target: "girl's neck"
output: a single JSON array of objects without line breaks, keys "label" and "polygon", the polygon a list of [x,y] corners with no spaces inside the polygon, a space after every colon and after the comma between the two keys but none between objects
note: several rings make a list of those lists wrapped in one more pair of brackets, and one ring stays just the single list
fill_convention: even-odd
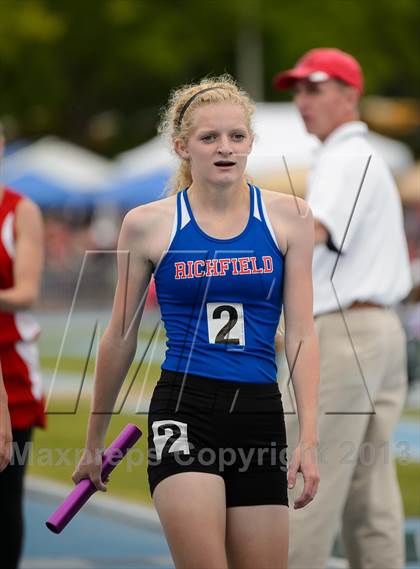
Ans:
[{"label": "girl's neck", "polygon": [[192,183],[188,190],[188,196],[190,203],[195,205],[195,207],[200,209],[214,211],[215,213],[229,209],[235,209],[244,204],[248,205],[249,201],[249,193],[247,184],[245,180],[242,180],[230,186],[222,186],[206,185],[202,183]]}]

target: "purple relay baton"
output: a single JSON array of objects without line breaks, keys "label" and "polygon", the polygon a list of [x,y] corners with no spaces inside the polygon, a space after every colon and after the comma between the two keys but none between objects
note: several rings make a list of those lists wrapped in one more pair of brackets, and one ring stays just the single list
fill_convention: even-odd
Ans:
[{"label": "purple relay baton", "polygon": [[[70,493],[46,522],[46,526],[54,533],[60,533],[81,508],[97,490],[91,479],[82,479]],[[102,480],[105,480],[110,473],[122,459],[130,448],[135,444],[142,434],[141,430],[135,424],[128,424],[118,436],[105,451],[103,455],[103,462],[101,474]]]}]

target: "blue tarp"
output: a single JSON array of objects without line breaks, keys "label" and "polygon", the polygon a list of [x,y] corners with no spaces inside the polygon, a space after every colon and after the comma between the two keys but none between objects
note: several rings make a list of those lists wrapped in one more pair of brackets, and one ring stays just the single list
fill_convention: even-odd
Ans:
[{"label": "blue tarp", "polygon": [[58,208],[83,209],[93,207],[97,204],[103,192],[81,192],[76,191],[70,186],[65,186],[58,183],[58,181],[48,179],[37,174],[28,172],[15,178],[6,178],[3,180],[6,186],[29,197],[42,208]]},{"label": "blue tarp", "polygon": [[[41,156],[44,161],[43,167],[39,167],[39,163],[31,155],[28,145],[18,157],[19,150],[12,154],[13,164],[5,158],[1,181],[8,187],[29,197],[43,209],[53,208],[84,209],[111,204],[125,210],[162,198],[165,194],[167,184],[172,172],[166,168],[161,168],[147,172],[127,174],[123,170],[111,167],[109,171],[110,176],[98,176],[94,186],[89,189],[83,186],[79,178],[76,183],[71,175],[72,169],[65,174],[54,162],[53,158],[46,169],[45,162],[45,155]],[[74,166],[77,168],[77,159]],[[34,151],[39,152],[39,148]]]},{"label": "blue tarp", "polygon": [[167,170],[162,170],[152,173],[126,179],[122,178],[114,180],[110,186],[109,190],[102,193],[101,199],[102,203],[112,203],[117,205],[122,209],[128,209],[160,199],[166,195],[166,185],[172,173]]}]

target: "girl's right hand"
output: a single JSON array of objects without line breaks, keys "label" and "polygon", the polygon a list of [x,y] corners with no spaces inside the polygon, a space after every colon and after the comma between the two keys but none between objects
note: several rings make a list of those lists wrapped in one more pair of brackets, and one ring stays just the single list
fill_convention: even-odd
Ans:
[{"label": "girl's right hand", "polygon": [[72,481],[76,484],[83,479],[90,479],[98,491],[106,492],[107,490],[105,483],[109,482],[109,477],[102,481],[101,477],[103,452],[99,449],[92,450],[86,449],[85,450],[75,470],[72,475]]}]

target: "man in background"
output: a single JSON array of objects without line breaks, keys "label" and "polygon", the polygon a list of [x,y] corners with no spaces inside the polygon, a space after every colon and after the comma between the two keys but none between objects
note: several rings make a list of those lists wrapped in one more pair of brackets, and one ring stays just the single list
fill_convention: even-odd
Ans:
[{"label": "man in background", "polygon": [[[273,79],[276,89],[292,89],[294,99],[308,132],[315,135],[322,144],[309,177],[307,199],[315,219],[315,247],[313,265],[314,293],[314,311],[320,344],[321,369],[319,431],[320,447],[320,486],[315,500],[305,508],[291,512],[289,569],[324,569],[340,524],[347,555],[352,569],[401,569],[404,565],[403,510],[392,452],[392,437],[404,403],[407,383],[405,337],[393,306],[407,295],[411,286],[409,264],[400,200],[395,184],[385,163],[374,151],[367,139],[368,128],[359,118],[358,102],[363,90],[363,75],[358,62],[350,55],[336,49],[321,48],[309,51],[299,60],[294,69],[279,74]],[[289,415],[287,423],[288,443],[291,450],[295,448],[298,435],[297,415]],[[289,470],[289,489],[295,486],[296,468],[291,464]]]}]

